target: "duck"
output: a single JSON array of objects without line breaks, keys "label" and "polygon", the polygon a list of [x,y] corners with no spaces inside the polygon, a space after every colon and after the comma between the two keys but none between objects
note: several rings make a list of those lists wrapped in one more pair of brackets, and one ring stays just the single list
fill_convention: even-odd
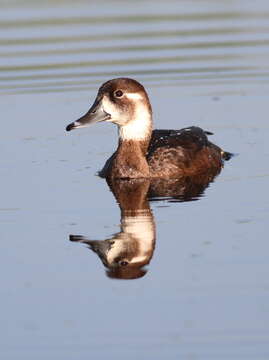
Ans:
[{"label": "duck", "polygon": [[229,160],[232,154],[223,150],[208,140],[208,136],[214,134],[194,125],[179,130],[167,129],[153,129],[153,122],[152,109],[148,94],[142,84],[132,78],[116,78],[103,83],[99,89],[94,103],[86,114],[66,127],[66,131],[87,127],[92,124],[100,122],[110,122],[118,125],[118,148],[106,162],[103,168],[99,173],[101,177],[109,179],[132,179],[147,178],[151,179],[162,178],[175,178],[198,175],[214,169],[222,169],[225,160]]}]

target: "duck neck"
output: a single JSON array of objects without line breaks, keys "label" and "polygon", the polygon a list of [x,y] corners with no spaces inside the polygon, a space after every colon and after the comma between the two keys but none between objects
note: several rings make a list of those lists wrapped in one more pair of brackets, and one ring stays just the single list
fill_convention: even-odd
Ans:
[{"label": "duck neck", "polygon": [[149,178],[149,167],[146,158],[146,154],[148,146],[149,141],[148,139],[142,140],[124,140],[120,139],[113,163],[112,176],[114,178]]},{"label": "duck neck", "polygon": [[150,105],[149,104],[141,104],[140,106],[136,106],[136,110],[134,111],[133,118],[123,125],[118,125],[119,135],[119,141],[117,150],[115,155],[113,167],[114,168],[113,177],[122,178],[144,178],[149,177],[149,167],[146,159],[146,155],[152,132],[152,114]]},{"label": "duck neck", "polygon": [[137,141],[142,143],[146,143],[148,144],[150,140],[152,132],[152,118],[151,111],[143,111],[142,114],[138,114],[131,120],[126,124],[118,127],[119,137],[119,143],[122,143],[126,141]]}]

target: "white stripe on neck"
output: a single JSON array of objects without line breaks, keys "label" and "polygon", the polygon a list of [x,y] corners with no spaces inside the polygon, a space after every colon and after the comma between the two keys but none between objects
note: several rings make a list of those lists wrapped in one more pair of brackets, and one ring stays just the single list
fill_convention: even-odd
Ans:
[{"label": "white stripe on neck", "polygon": [[119,126],[119,137],[123,140],[143,140],[147,139],[150,135],[152,123],[151,116],[147,108],[144,104],[140,104],[140,105],[137,104],[135,113],[133,119],[129,121],[126,125]]}]

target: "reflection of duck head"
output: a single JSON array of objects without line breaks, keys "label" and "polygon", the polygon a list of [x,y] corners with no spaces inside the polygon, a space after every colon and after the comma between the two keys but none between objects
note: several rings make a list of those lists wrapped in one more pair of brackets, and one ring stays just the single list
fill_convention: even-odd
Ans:
[{"label": "reflection of duck head", "polygon": [[108,268],[107,275],[112,278],[131,279],[138,278],[144,276],[146,271],[143,267],[149,263],[153,254],[155,243],[155,226],[150,208],[146,197],[149,185],[149,181],[145,180],[121,181],[120,180],[109,184],[110,187],[120,205],[121,213],[121,231],[110,238],[102,241],[94,241],[81,236],[71,235],[70,240],[84,243],[88,245],[92,250],[98,254],[104,265]]},{"label": "reflection of duck head", "polygon": [[119,180],[108,181],[109,186],[119,204],[121,211],[121,231],[109,238],[104,240],[91,240],[83,236],[77,235],[70,235],[70,240],[87,244],[100,258],[107,269],[107,274],[109,278],[128,279],[134,279],[144,276],[146,273],[145,265],[149,264],[152,257],[155,245],[155,227],[153,215],[150,208],[148,199],[157,200],[165,198],[174,201],[188,201],[198,199],[203,193],[206,188],[218,173],[208,173],[203,175],[192,177],[186,177],[178,179],[170,179],[166,180],[162,179],[151,180],[145,179]]}]

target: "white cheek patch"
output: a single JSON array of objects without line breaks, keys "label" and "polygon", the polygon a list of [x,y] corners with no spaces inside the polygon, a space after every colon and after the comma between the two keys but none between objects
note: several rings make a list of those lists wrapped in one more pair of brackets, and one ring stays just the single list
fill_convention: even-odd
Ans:
[{"label": "white cheek patch", "polygon": [[113,122],[118,125],[121,126],[129,120],[129,113],[127,112],[122,112],[120,107],[116,104],[111,101],[107,96],[104,96],[102,100],[102,107],[105,112],[109,114],[110,114],[111,118],[106,122]]},{"label": "white cheek patch", "polygon": [[106,255],[107,262],[110,266],[111,265],[114,263],[116,257],[119,257],[122,252],[124,252],[124,251],[126,247],[126,241],[122,240],[121,239],[116,237],[115,239],[114,237],[114,243]]},{"label": "white cheek patch", "polygon": [[144,102],[145,98],[144,98],[143,94],[137,93],[125,93],[124,97],[132,102],[134,109],[134,114],[127,111],[128,110],[122,111],[120,107],[116,104],[111,101],[108,96],[104,96],[102,100],[102,108],[106,113],[110,114],[111,118],[106,122],[113,122],[119,126],[119,135],[122,140],[142,140],[146,138],[149,134],[151,130],[151,114],[147,106]]},{"label": "white cheek patch", "polygon": [[105,112],[111,115],[112,118],[116,117],[114,116],[117,115],[120,113],[117,111],[117,107],[111,102],[107,96],[104,96],[102,100],[102,107]]}]

